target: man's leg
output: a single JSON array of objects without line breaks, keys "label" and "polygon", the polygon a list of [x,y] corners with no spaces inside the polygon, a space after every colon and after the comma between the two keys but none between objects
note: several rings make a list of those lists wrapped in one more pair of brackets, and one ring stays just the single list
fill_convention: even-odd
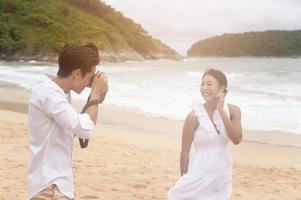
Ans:
[{"label": "man's leg", "polygon": [[71,199],[66,196],[60,192],[59,188],[55,185],[54,192],[53,200],[74,200],[72,199]]},{"label": "man's leg", "polygon": [[54,195],[54,189],[56,186],[57,185],[52,185],[48,187],[40,192],[34,197],[30,200],[52,200]]},{"label": "man's leg", "polygon": [[57,185],[52,185],[48,187],[40,192],[34,197],[30,200],[74,200],[67,197],[59,191],[59,187],[58,189]]}]

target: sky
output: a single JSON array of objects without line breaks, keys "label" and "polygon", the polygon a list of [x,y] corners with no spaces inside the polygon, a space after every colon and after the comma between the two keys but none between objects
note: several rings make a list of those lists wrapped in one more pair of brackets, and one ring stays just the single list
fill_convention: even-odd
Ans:
[{"label": "sky", "polygon": [[102,1],[111,6],[136,22],[142,25],[145,30],[154,37],[159,39],[182,55],[186,55],[187,50],[191,47],[192,44],[200,40],[225,33],[232,33],[253,31],[276,30],[292,30],[301,29],[301,0],[105,0]]}]

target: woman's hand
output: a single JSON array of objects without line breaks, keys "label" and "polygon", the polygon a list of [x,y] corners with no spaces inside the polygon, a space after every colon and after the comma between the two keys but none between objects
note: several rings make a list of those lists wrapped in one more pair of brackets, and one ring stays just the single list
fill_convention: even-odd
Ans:
[{"label": "woman's hand", "polygon": [[225,94],[224,92],[220,92],[219,94],[218,92],[217,99],[217,107],[218,111],[222,111],[224,108]]}]

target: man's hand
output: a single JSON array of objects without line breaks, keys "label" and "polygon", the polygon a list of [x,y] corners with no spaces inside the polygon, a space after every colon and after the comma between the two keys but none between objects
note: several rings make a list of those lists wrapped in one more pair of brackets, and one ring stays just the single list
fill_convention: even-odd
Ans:
[{"label": "man's hand", "polygon": [[101,95],[107,92],[108,88],[108,79],[105,73],[97,71],[97,72],[94,77],[91,88],[91,100],[96,99],[98,100]]}]

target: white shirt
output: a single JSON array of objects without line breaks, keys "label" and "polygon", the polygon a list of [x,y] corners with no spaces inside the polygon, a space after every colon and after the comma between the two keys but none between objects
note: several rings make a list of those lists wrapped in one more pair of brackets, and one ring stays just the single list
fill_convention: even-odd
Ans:
[{"label": "white shirt", "polygon": [[31,162],[28,174],[29,188],[29,197],[30,199],[47,187],[53,184],[56,184],[61,192],[69,198],[74,198],[74,193],[72,165],[73,139],[76,136],[86,139],[90,136],[94,129],[94,124],[89,115],[87,114],[78,114],[70,104],[70,95],[64,93],[63,89],[48,77],[45,74],[42,79],[32,87],[32,93],[29,105],[29,116],[28,120],[29,134],[29,148],[32,155]]}]

